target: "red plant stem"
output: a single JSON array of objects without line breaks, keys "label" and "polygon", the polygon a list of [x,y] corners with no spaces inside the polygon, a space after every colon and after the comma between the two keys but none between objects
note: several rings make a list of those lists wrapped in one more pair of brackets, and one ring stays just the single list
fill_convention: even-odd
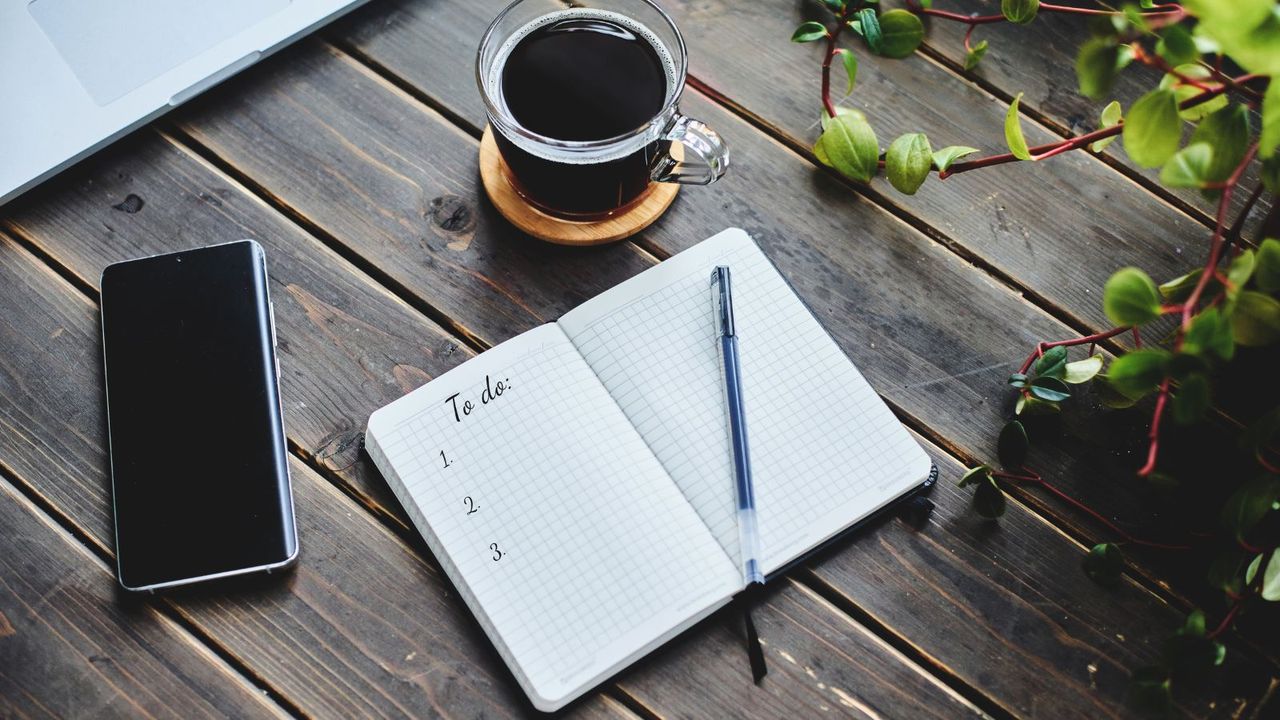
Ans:
[{"label": "red plant stem", "polygon": [[1148,435],[1149,443],[1146,463],[1136,473],[1141,477],[1145,477],[1154,471],[1158,459],[1159,431],[1164,409],[1169,397],[1170,378],[1166,377],[1161,383]]},{"label": "red plant stem", "polygon": [[1042,478],[1038,474],[1026,475],[1019,475],[997,471],[993,471],[992,476],[1014,481],[1036,484],[1093,518],[1121,537],[1126,542],[1137,545],[1159,549],[1177,551],[1184,551],[1193,549],[1191,545],[1162,543],[1136,537],[1113,522],[1097,511],[1066,493]]},{"label": "red plant stem", "polygon": [[1228,214],[1232,197],[1240,179],[1258,151],[1258,143],[1255,142],[1246,152],[1241,162],[1226,181],[1218,206],[1217,219],[1211,243],[1211,250],[1204,269],[1196,285],[1184,304],[1178,345],[1181,345],[1181,336],[1189,327],[1197,304],[1220,259],[1223,248],[1227,214]]},{"label": "red plant stem", "polygon": [[[979,16],[969,15],[923,7],[913,0],[909,0],[907,4],[911,12],[973,25],[996,23],[1008,21],[1002,14],[996,14]],[[1113,16],[1123,14],[1118,11],[1103,10],[1043,3],[1039,4],[1039,11],[1044,12],[1096,16]],[[1143,13],[1143,17],[1160,17],[1170,15],[1181,15],[1185,12],[1180,6],[1166,6],[1151,12]]]},{"label": "red plant stem", "polygon": [[834,118],[836,114],[836,108],[831,98],[830,88],[831,84],[830,76],[832,62],[838,53],[837,42],[840,35],[846,25],[848,4],[836,14],[837,23],[834,30],[827,30],[827,42],[822,69],[821,96],[824,108],[828,116]]},{"label": "red plant stem", "polygon": [[1244,597],[1236,598],[1228,611],[1223,618],[1219,625],[1205,635],[1208,640],[1214,640],[1229,628],[1244,603]]},{"label": "red plant stem", "polygon": [[1019,372],[1025,374],[1036,360],[1043,355],[1044,351],[1050,348],[1060,346],[1072,346],[1095,342],[1115,336],[1132,329],[1128,326],[1121,326],[1110,330],[1081,337],[1055,341],[1038,343],[1020,368]]},{"label": "red plant stem", "polygon": [[1260,449],[1255,453],[1258,463],[1268,472],[1276,474],[1280,474],[1280,466],[1269,461],[1264,455],[1264,451]]},{"label": "red plant stem", "polygon": [[[1217,218],[1211,242],[1210,252],[1198,281],[1182,307],[1180,324],[1174,344],[1175,350],[1180,350],[1202,294],[1210,279],[1215,276],[1225,243],[1226,220],[1234,192],[1243,174],[1257,153],[1259,143],[1255,142],[1246,152],[1240,163],[1225,182],[1217,211]],[[1154,410],[1149,435],[1149,443],[1146,463],[1136,473],[1141,477],[1147,477],[1156,467],[1159,451],[1159,430],[1163,414],[1168,402],[1171,378],[1167,377],[1161,383]]]},{"label": "red plant stem", "polygon": [[[1123,121],[1116,125],[1096,130],[1086,134],[1030,148],[1029,151],[1034,159],[1043,159],[1067,150],[1080,148],[1095,141],[1119,135],[1123,128]],[[939,180],[952,175],[977,169],[1017,161],[1019,160],[1011,152],[955,163],[947,171],[938,173]],[[1180,103],[1178,108],[1185,109],[1197,106],[1229,91],[1231,84],[1224,85],[1205,91]],[[1231,79],[1232,83],[1239,84],[1260,77],[1251,73]]]}]

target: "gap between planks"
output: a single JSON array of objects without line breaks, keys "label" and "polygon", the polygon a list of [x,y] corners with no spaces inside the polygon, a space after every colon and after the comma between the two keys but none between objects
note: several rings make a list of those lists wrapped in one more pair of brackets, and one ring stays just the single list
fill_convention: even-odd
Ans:
[{"label": "gap between planks", "polygon": [[[1172,193],[1137,170],[1111,155],[1089,152],[1089,155],[1131,181],[1140,188],[1211,230],[1217,221],[1206,212]],[[1009,105],[1014,97],[985,78],[965,70],[926,41],[918,51],[922,58],[992,98]],[[1074,138],[1075,134],[1034,105],[1020,105],[1021,113],[1032,120],[1043,129],[1064,139]]]},{"label": "gap between planks", "polygon": [[[488,344],[386,274],[301,213],[181,129],[175,128],[161,136],[210,166],[220,175],[303,229],[308,234],[355,265],[399,299],[428,316],[477,353],[489,348]],[[808,151],[789,140],[789,136],[707,87],[691,75],[689,83],[713,101],[731,111],[810,164],[840,179],[845,186],[870,198],[878,207],[978,268],[1019,299],[1082,334],[1090,331],[1086,325],[1069,315],[1054,312],[1055,307],[1039,295],[1000,272],[946,236],[887,201],[879,193],[854,184],[815,163]],[[376,62],[363,62],[363,53],[351,53],[327,39],[322,47],[407,99],[443,116],[461,135],[475,139],[481,131]],[[1025,506],[1046,525],[1085,548],[1089,539],[1081,528],[1066,520],[1049,504],[1023,487],[1011,488],[1009,494],[1024,501]],[[315,463],[305,451],[299,458],[362,505],[402,537],[413,539],[412,529],[386,508],[346,487],[346,483]],[[882,398],[903,424],[915,431],[965,467],[977,462],[948,439],[888,399]],[[1195,605],[1144,568],[1127,573],[1143,587],[1173,607],[1189,609]],[[629,240],[628,245],[656,263],[669,254],[646,243]],[[1124,349],[1111,340],[1098,343],[1116,354]]]},{"label": "gap between planks", "polygon": [[[154,612],[161,622],[170,625],[177,637],[208,653],[210,663],[223,666],[221,670],[262,694],[264,700],[276,706],[281,713],[296,718],[307,718],[306,714],[269,683],[180,614],[164,596],[151,595],[140,599],[147,608]],[[86,555],[92,563],[107,573],[114,581],[116,569],[115,561],[108,550],[97,542],[64,513],[24,480],[11,468],[0,460],[0,485],[6,485],[30,504],[29,510],[53,530],[63,535],[66,542]]]}]

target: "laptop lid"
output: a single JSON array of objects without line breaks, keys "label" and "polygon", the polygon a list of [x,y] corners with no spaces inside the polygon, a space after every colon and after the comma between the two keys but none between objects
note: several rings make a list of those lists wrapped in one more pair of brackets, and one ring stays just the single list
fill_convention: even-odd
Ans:
[{"label": "laptop lid", "polygon": [[358,5],[365,0],[132,0],[126,3],[110,3],[99,0],[0,0],[0,96],[6,99],[0,127],[0,205],[68,165]]}]

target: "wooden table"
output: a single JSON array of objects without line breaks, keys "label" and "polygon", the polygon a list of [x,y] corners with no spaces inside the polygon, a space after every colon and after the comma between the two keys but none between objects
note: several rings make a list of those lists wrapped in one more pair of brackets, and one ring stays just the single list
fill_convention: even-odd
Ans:
[{"label": "wooden table", "polygon": [[[928,183],[917,197],[897,195],[882,180],[857,188],[816,167],[808,148],[816,134],[819,48],[786,41],[811,7],[793,1],[667,0],[689,41],[693,77],[682,108],[718,128],[733,149],[733,168],[720,185],[683,191],[670,213],[636,240],[588,250],[551,247],[521,236],[498,216],[479,190],[476,143],[484,119],[471,64],[481,31],[507,0],[379,0],[0,210],[0,716],[508,716],[534,712],[359,447],[369,412],[496,343],[555,317],[604,289],[731,224],[751,232],[938,463],[935,513],[922,529],[889,517],[777,584],[756,617],[772,670],[762,686],[752,688],[740,639],[725,618],[714,617],[571,708],[571,715],[618,717],[1121,717],[1129,672],[1156,659],[1162,640],[1208,592],[1174,560],[1138,552],[1121,586],[1108,590],[1088,582],[1078,568],[1085,548],[1109,533],[1046,493],[1020,488],[998,525],[980,521],[955,483],[964,465],[994,456],[994,440],[1009,411],[1004,379],[1035,342],[1105,328],[1099,288],[1115,267],[1133,263],[1164,279],[1185,271],[1203,253],[1210,215],[1195,196],[1171,193],[1128,165],[1118,144],[1099,157],[1081,153]],[[96,301],[99,271],[111,261],[245,237],[266,245],[279,326],[284,398],[302,546],[301,562],[292,574],[137,599],[116,592]],[[863,56],[858,89],[846,103],[867,110],[882,138],[923,129],[935,143],[1002,149],[1001,120],[1012,93],[1024,90],[1031,144],[1093,127],[1097,107],[1076,97],[1070,63],[1085,26],[1054,16],[1025,27],[990,27],[992,50],[979,71],[964,73],[956,27],[934,27],[927,48],[903,62]],[[1060,441],[1036,448],[1037,463],[1058,484],[1128,525],[1150,514],[1131,475],[1143,419],[1085,411],[1072,413]],[[1227,664],[1198,687],[1177,688],[1178,714],[1255,718],[1280,712],[1273,643],[1241,632],[1230,637]],[[190,437],[190,462],[233,450]],[[1142,84],[1126,78],[1118,93],[1131,102]]]}]

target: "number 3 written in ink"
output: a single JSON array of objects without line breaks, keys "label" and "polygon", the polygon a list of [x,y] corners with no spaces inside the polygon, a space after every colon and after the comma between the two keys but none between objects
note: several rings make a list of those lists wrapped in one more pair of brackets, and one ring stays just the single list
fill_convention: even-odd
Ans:
[{"label": "number 3 written in ink", "polygon": [[491,543],[489,547],[493,554],[492,557],[493,561],[498,561],[505,556],[505,552],[499,549],[498,543]]},{"label": "number 3 written in ink", "polygon": [[465,496],[463,499],[463,503],[468,509],[466,515],[474,514],[478,511],[478,507],[470,496]]}]

